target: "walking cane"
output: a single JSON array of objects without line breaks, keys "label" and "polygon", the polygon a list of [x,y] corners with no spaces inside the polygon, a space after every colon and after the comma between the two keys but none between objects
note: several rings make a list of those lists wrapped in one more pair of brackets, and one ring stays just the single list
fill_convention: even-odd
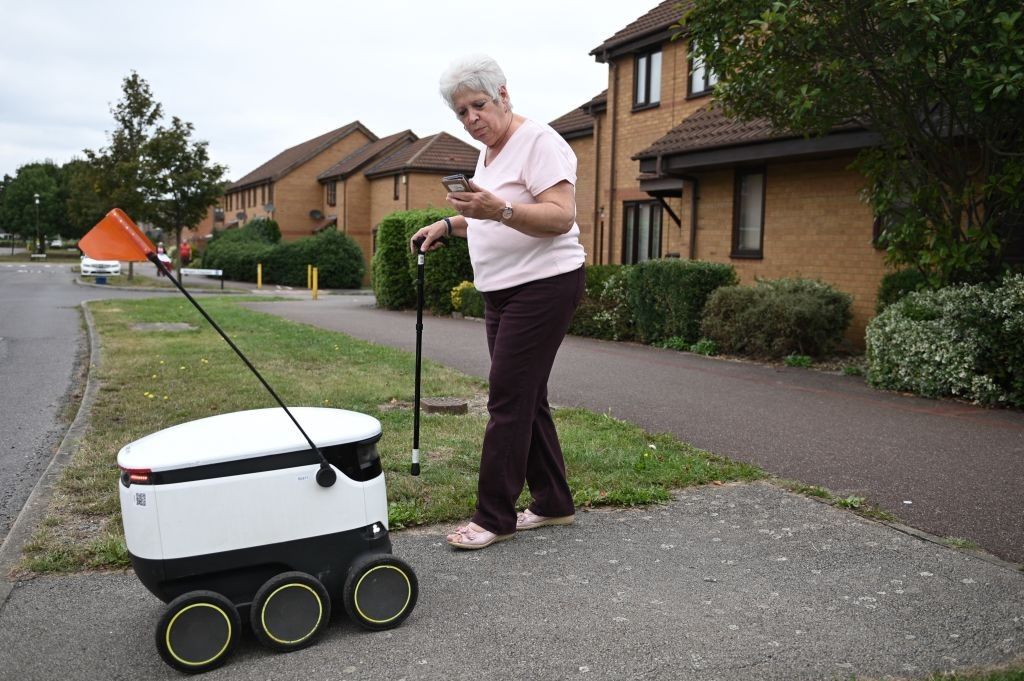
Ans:
[{"label": "walking cane", "polygon": [[421,237],[414,241],[417,251],[417,294],[416,317],[415,365],[414,398],[413,447],[412,452],[411,475],[418,476],[420,472],[419,455],[421,380],[422,336],[423,325],[422,318],[424,299],[424,280],[425,254],[420,249],[425,238]]}]

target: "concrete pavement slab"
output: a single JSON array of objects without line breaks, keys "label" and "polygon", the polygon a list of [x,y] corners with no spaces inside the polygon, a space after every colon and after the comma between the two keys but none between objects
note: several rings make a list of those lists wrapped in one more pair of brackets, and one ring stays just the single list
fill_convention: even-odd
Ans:
[{"label": "concrete pavement slab", "polygon": [[[203,676],[209,679],[646,679],[741,680],[923,677],[929,671],[1002,663],[1024,657],[1024,573],[910,535],[762,482],[686,489],[667,505],[637,509],[581,511],[575,526],[537,529],[479,552],[456,552],[444,545],[445,526],[394,533],[394,551],[417,569],[421,590],[419,604],[407,622],[391,632],[367,633],[340,616],[314,647],[284,656],[265,651],[248,635],[228,665]],[[163,607],[129,572],[39,578],[18,584],[0,614],[0,678],[11,680],[181,678],[159,660],[153,642],[153,632]]]}]

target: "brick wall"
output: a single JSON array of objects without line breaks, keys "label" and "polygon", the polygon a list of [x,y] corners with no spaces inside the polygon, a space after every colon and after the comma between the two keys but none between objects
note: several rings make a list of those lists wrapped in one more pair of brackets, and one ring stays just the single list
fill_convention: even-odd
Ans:
[{"label": "brick wall", "polygon": [[577,157],[576,208],[576,222],[580,229],[580,242],[587,251],[587,263],[593,263],[594,233],[594,194],[593,190],[596,172],[595,163],[596,152],[593,135],[574,139],[567,141]]},{"label": "brick wall", "polygon": [[[820,160],[770,163],[766,166],[763,259],[731,259],[734,184],[735,172],[731,169],[700,174],[696,251],[697,259],[734,264],[743,284],[751,284],[758,278],[802,277],[822,280],[853,297],[853,319],[847,337],[855,345],[862,348],[865,326],[873,315],[878,285],[886,270],[883,253],[871,244],[873,217],[870,207],[858,197],[864,181],[862,176],[848,168],[853,157]],[[687,197],[683,221],[688,230],[690,211]]]},{"label": "brick wall", "polygon": [[309,214],[312,209],[323,209],[325,199],[324,186],[316,179],[319,175],[343,158],[371,141],[365,134],[357,130],[346,136],[321,153],[280,178],[274,185],[274,218],[280,226],[283,240],[291,240],[311,235],[317,223]]}]

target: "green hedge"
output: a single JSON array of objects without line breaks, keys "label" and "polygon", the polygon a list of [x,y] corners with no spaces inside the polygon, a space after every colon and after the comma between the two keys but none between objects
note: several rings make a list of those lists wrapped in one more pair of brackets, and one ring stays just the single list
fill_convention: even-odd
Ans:
[{"label": "green hedge", "polygon": [[225,279],[237,281],[256,281],[257,263],[266,262],[275,247],[271,244],[260,241],[232,236],[210,243],[203,256],[202,263],[204,268],[223,269]]},{"label": "green hedge", "polygon": [[801,279],[781,279],[770,281],[760,281],[753,287],[731,286],[718,289],[709,297],[701,326],[703,336],[715,342],[720,352],[760,357],[779,358],[794,354],[818,357],[828,355],[839,345],[852,318],[852,297],[820,281]]},{"label": "green hedge", "polygon": [[318,285],[323,288],[360,288],[365,271],[365,265],[361,251],[353,239],[335,230],[326,230],[317,235],[279,244],[280,232],[274,220],[256,219],[241,229],[216,232],[202,257],[202,267],[224,270],[225,278],[238,281],[257,281],[257,264],[263,263],[263,278],[266,283],[306,287],[308,265],[318,267]]},{"label": "green hedge", "polygon": [[634,318],[638,340],[655,345],[675,336],[691,343],[698,341],[701,316],[708,297],[715,289],[737,283],[737,275],[731,265],[698,261],[666,259],[645,262],[631,267],[627,278],[626,297]]},{"label": "green hedge", "polygon": [[[408,240],[420,228],[455,213],[447,209],[426,209],[394,213],[386,217],[378,227],[376,252],[373,259],[373,284],[378,306],[388,309],[403,309],[415,306],[416,255],[409,250]],[[473,280],[466,239],[452,238],[447,245],[426,255],[424,296],[426,308],[437,314],[450,314],[453,310],[451,298],[451,290],[462,281]]]},{"label": "green hedge", "polygon": [[867,329],[868,382],[878,388],[913,392],[928,397],[953,396],[985,404],[1024,407],[1024,300],[1024,274],[1008,275],[999,286],[965,285],[912,293],[890,306],[870,322]]},{"label": "green hedge", "polygon": [[318,287],[332,289],[357,289],[361,287],[365,268],[362,253],[353,239],[335,230],[326,230],[314,236],[283,243],[273,249],[264,267],[264,278],[270,283],[299,287],[307,286],[308,265],[312,265],[318,269]]}]

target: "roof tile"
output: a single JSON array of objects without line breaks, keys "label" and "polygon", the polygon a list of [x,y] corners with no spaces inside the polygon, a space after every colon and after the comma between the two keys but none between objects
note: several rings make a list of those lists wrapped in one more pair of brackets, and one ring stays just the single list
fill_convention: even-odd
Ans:
[{"label": "roof tile", "polygon": [[337,179],[344,179],[354,173],[362,166],[375,160],[378,156],[387,155],[396,150],[400,146],[414,142],[419,138],[410,130],[405,130],[370,143],[358,149],[318,176],[318,180]]},{"label": "roof tile", "polygon": [[228,191],[261,182],[277,180],[298,165],[311,159],[341,139],[357,130],[361,131],[373,140],[379,139],[373,133],[358,121],[354,121],[346,125],[285,150],[230,185]]},{"label": "roof tile", "polygon": [[602,62],[606,53],[631,42],[670,29],[693,5],[692,0],[665,0],[654,8],[611,36],[589,53]]},{"label": "roof tile", "polygon": [[475,168],[480,150],[444,131],[435,135],[423,138],[396,151],[367,169],[365,173],[368,177],[391,174],[403,171],[421,171],[460,172],[471,173]]}]

